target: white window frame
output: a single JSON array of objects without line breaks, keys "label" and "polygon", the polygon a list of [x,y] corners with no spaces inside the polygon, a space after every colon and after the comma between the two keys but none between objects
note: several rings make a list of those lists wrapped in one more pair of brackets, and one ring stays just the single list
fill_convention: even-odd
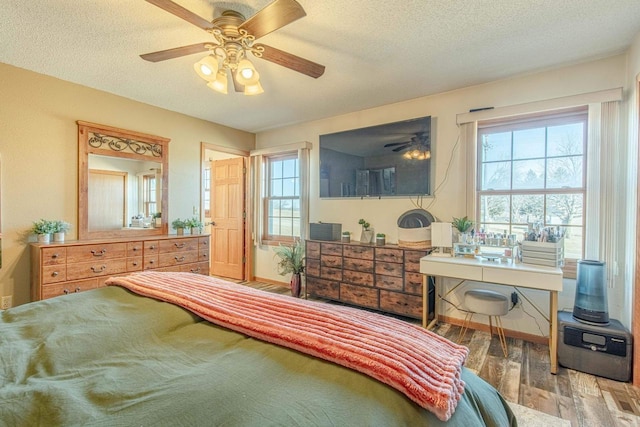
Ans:
[{"label": "white window frame", "polygon": [[[285,242],[289,243],[300,238],[300,229],[302,228],[300,207],[301,203],[300,188],[300,163],[297,152],[291,152],[264,157],[264,182],[263,211],[264,233],[262,238],[263,242],[271,243],[276,242]],[[273,176],[271,172],[274,164],[280,165],[281,162],[295,160],[294,174],[289,176]],[[269,215],[273,212],[270,208],[271,203],[277,203],[289,201],[293,205],[298,204],[297,215],[295,213],[295,209],[291,206],[290,214]],[[292,181],[293,194],[277,195],[274,186],[280,187],[281,189],[285,187],[285,181]],[[291,219],[291,233],[281,234],[283,222],[287,222]],[[280,230],[270,230],[270,225],[272,220],[280,224]],[[298,222],[297,229],[293,223]]]}]

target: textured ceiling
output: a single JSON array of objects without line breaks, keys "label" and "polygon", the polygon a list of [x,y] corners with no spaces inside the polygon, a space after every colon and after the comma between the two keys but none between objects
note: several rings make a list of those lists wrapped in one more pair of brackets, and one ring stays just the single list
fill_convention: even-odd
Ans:
[{"label": "textured ceiling", "polygon": [[[260,59],[253,61],[260,74],[265,94],[251,97],[233,93],[224,96],[209,89],[193,70],[193,63],[205,55],[200,54],[154,63],[143,61],[139,54],[212,40],[206,32],[142,0],[0,0],[0,62],[13,65],[231,127],[254,132],[360,110],[521,74],[604,57],[624,52],[640,29],[640,0],[298,0],[308,15],[259,40],[266,44],[325,65],[327,72],[317,80]],[[239,0],[235,3],[207,0],[176,0],[180,4],[210,21],[224,9],[234,9],[249,17],[268,4],[270,0]]]}]

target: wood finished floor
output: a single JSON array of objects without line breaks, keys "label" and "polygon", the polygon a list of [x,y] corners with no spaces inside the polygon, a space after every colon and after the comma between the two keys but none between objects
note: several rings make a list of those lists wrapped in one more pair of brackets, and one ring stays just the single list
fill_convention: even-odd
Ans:
[{"label": "wood finished floor", "polygon": [[[561,367],[557,375],[549,374],[550,366],[548,346],[529,342],[518,339],[507,338],[509,356],[505,358],[496,335],[490,339],[487,332],[469,330],[461,343],[469,347],[470,351],[465,366],[498,389],[507,401],[512,402],[570,421],[573,427],[640,426],[640,388],[634,387],[629,383],[622,383]],[[289,289],[283,286],[254,282],[240,282],[246,285],[274,293],[289,294]],[[460,327],[442,323],[434,331],[454,341],[458,338]],[[420,323],[411,318],[406,321]]]}]

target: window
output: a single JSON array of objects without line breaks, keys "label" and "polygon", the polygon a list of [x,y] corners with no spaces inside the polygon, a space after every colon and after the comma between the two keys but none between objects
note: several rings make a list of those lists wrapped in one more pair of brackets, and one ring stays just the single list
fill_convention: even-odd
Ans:
[{"label": "window", "polygon": [[143,200],[144,216],[150,216],[157,212],[156,180],[156,176],[153,174],[149,175],[143,175]]},{"label": "window", "polygon": [[584,257],[584,221],[587,132],[587,108],[567,112],[498,122],[478,123],[478,163],[477,222],[485,232],[516,234],[520,240],[529,229],[538,228],[564,233],[565,260],[576,260]]},{"label": "window", "polygon": [[265,216],[264,239],[274,241],[293,241],[295,237],[300,237],[301,214],[300,203],[300,184],[299,161],[297,153],[265,157],[265,184],[264,211]]}]

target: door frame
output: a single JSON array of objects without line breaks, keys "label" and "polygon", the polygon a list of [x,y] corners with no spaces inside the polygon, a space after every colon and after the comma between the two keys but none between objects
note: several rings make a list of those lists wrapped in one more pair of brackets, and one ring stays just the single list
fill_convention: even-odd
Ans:
[{"label": "door frame", "polygon": [[200,213],[204,219],[204,199],[203,195],[204,191],[203,185],[204,171],[205,165],[210,162],[205,156],[207,150],[244,157],[246,172],[244,173],[245,187],[244,203],[245,211],[243,252],[244,260],[244,280],[249,281],[253,280],[253,252],[251,249],[252,238],[251,234],[252,226],[250,179],[250,155],[249,151],[203,142],[201,142],[200,159]]}]

